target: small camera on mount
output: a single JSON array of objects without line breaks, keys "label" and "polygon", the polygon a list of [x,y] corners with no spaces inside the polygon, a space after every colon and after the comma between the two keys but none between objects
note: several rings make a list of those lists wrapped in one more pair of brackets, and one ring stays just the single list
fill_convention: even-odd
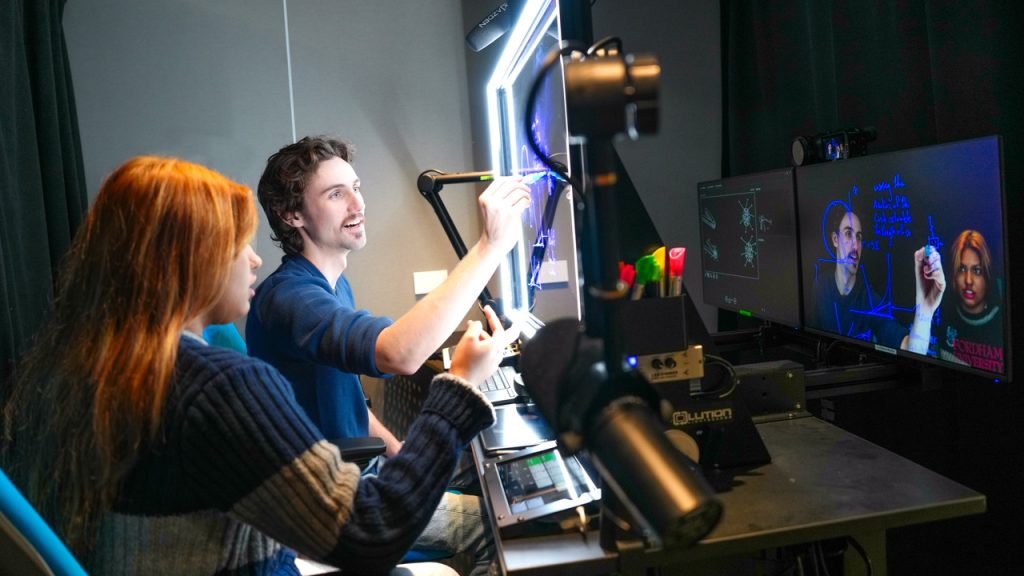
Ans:
[{"label": "small camera on mount", "polygon": [[800,136],[794,139],[792,146],[792,158],[794,166],[799,166],[866,155],[868,143],[877,139],[877,131],[872,127],[862,129],[855,128],[822,133],[807,138]]}]

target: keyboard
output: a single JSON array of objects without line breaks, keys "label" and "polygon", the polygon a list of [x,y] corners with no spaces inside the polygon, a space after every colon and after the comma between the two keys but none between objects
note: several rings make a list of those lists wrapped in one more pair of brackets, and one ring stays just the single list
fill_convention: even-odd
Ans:
[{"label": "keyboard", "polygon": [[[515,386],[516,379],[520,377],[512,364],[514,359],[519,353],[519,345],[518,341],[506,347],[502,362],[509,362],[501,366],[488,378],[477,387],[494,406],[514,402],[518,395]],[[455,347],[451,346],[441,349],[444,370],[450,369],[451,357]]]},{"label": "keyboard", "polygon": [[499,405],[514,402],[518,395],[515,386],[515,379],[519,376],[513,366],[500,366],[493,374],[482,382],[478,388],[492,404]]}]

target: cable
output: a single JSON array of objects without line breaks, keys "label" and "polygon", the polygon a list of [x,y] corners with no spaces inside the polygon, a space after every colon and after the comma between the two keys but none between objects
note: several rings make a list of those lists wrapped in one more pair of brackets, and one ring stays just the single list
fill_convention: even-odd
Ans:
[{"label": "cable", "polygon": [[558,48],[554,49],[547,55],[531,85],[525,105],[524,117],[525,129],[527,143],[534,155],[550,170],[569,183],[577,193],[582,194],[584,189],[576,180],[570,177],[567,171],[557,166],[540,147],[535,138],[531,125],[531,120],[536,102],[540,89],[550,70],[555,64],[559,63],[562,56],[581,51],[580,44],[563,40]]},{"label": "cable", "polygon": [[831,365],[829,358],[833,350],[840,342],[839,340],[834,340],[825,347],[824,356],[824,363],[826,367]]},{"label": "cable", "polygon": [[831,576],[827,566],[826,559],[823,547],[821,542],[816,542],[813,546],[815,553],[816,553],[822,569],[822,573],[826,576]]},{"label": "cable", "polygon": [[[613,36],[608,36],[596,42],[586,50],[586,56],[592,56],[607,45],[614,44],[616,49],[614,53],[621,54],[622,52],[622,42],[620,38]],[[613,52],[609,52],[610,55]]]},{"label": "cable", "polygon": [[855,549],[864,561],[867,569],[867,576],[873,576],[873,568],[871,560],[863,546],[852,536],[847,536],[846,539],[849,544]]},{"label": "cable", "polygon": [[540,286],[539,279],[540,271],[551,240],[551,230],[553,226],[555,213],[559,199],[564,190],[566,183],[553,177],[549,177],[548,190],[548,195],[545,201],[541,222],[536,235],[530,255],[530,273],[527,287],[528,291],[527,298],[531,313],[535,304],[535,290]]},{"label": "cable", "polygon": [[726,398],[735,390],[737,383],[736,371],[732,364],[725,359],[719,356],[710,354],[705,354],[705,358],[706,362],[720,365],[724,367],[729,374],[729,387],[723,386],[707,391],[703,391],[696,395],[701,397],[719,394],[717,398]]},{"label": "cable", "polygon": [[821,338],[815,339],[815,361],[818,366],[827,367],[826,346]]},{"label": "cable", "polygon": [[[559,63],[563,56],[583,51],[580,44],[563,40],[558,47],[547,55],[531,84],[525,105],[523,120],[527,143],[532,152],[553,174],[571,186],[580,199],[584,199],[584,189],[578,180],[570,176],[566,165],[553,161],[553,156],[542,150],[532,129],[531,123],[540,89],[552,68]],[[534,304],[535,279],[543,260],[543,256],[547,248],[546,227],[550,227],[559,200],[563,191],[561,187],[553,187],[546,203],[541,227],[538,231],[535,247],[531,254],[528,290],[528,306],[531,311]]]}]

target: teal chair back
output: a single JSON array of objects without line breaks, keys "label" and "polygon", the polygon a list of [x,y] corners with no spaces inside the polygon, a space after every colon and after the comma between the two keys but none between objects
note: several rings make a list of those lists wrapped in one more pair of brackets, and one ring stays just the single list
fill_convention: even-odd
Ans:
[{"label": "teal chair back", "polygon": [[85,576],[86,572],[63,543],[1,469],[0,471],[0,560],[0,576],[27,576],[42,575],[65,576]]},{"label": "teal chair back", "polygon": [[217,324],[207,326],[204,330],[202,336],[210,345],[223,347],[236,350],[242,354],[247,354],[247,347],[245,342],[237,328],[233,323],[227,324]]}]

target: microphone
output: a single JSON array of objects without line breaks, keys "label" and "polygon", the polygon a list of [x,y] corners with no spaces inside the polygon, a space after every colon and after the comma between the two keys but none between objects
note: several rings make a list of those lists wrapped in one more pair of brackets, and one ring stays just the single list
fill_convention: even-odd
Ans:
[{"label": "microphone", "polygon": [[570,454],[587,447],[603,478],[633,516],[647,540],[664,547],[688,547],[709,533],[721,518],[722,508],[712,489],[694,465],[669,439],[654,412],[659,401],[656,393],[635,371],[610,375],[604,365],[603,341],[585,335],[576,319],[560,319],[546,325],[521,348],[520,368],[524,384],[540,412],[557,433],[560,449]]},{"label": "microphone", "polygon": [[[428,169],[420,174],[417,178],[417,188],[424,196],[438,193],[446,184],[484,182],[495,180],[496,174],[492,171],[446,173],[433,169]],[[524,177],[524,183],[530,184],[550,175],[564,182],[565,178],[560,173],[538,168],[522,170],[520,175]],[[555,161],[553,165],[564,173],[568,171],[565,165]]]},{"label": "microphone", "polygon": [[490,171],[469,172],[457,173],[445,173],[435,170],[428,170],[421,173],[417,179],[417,187],[421,194],[437,193],[447,184],[459,183],[480,182],[490,181],[494,179],[494,172]]},{"label": "microphone", "polygon": [[522,0],[510,0],[501,3],[467,33],[466,42],[474,52],[478,52],[490,45],[512,28],[522,4]]},{"label": "microphone", "polygon": [[[440,191],[447,184],[479,182],[492,181],[495,176],[493,171],[486,171],[451,173],[444,173],[435,169],[427,169],[417,177],[417,187],[421,194],[432,206],[452,246],[460,260],[465,257],[468,251],[455,224],[440,197]],[[498,316],[504,328],[511,328],[512,322],[504,313],[502,302],[493,298],[489,290],[485,285],[478,299],[481,309],[489,304]]]}]

